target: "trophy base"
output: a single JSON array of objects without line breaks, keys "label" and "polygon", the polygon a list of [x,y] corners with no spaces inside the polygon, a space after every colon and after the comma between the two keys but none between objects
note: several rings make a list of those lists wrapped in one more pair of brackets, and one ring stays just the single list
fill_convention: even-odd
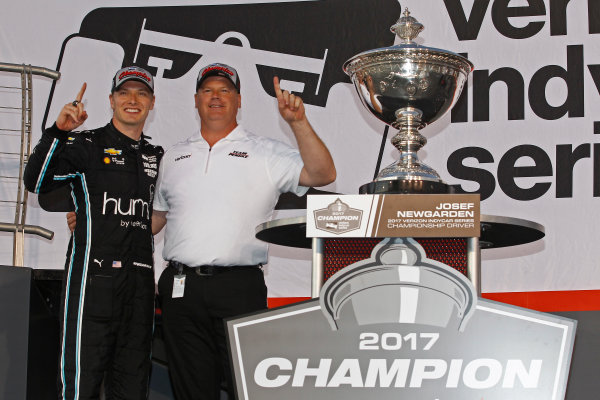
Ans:
[{"label": "trophy base", "polygon": [[450,194],[455,193],[455,187],[439,181],[417,180],[396,180],[388,180],[372,181],[359,187],[359,194]]}]

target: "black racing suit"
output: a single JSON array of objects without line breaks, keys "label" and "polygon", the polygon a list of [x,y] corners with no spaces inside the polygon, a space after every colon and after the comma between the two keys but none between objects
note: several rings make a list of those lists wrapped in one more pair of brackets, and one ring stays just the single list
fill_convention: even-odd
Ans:
[{"label": "black racing suit", "polygon": [[162,147],[151,145],[144,137],[138,142],[121,133],[110,123],[104,127],[93,130],[74,133],[60,131],[55,125],[45,131],[30,157],[25,170],[24,181],[28,190],[37,193],[50,191],[61,185],[70,184],[77,217],[77,224],[68,247],[63,284],[61,319],[61,346],[59,370],[59,388],[62,399],[98,399],[101,382],[105,378],[106,399],[147,399],[154,311],[153,239],[151,231],[152,202],[159,163],[163,153]]}]

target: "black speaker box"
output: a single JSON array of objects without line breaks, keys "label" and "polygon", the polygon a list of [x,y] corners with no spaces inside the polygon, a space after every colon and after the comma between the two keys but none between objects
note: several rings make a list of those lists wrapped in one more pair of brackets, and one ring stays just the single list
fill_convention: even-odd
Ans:
[{"label": "black speaker box", "polygon": [[58,366],[59,332],[58,311],[60,307],[60,296],[62,271],[50,271],[34,270],[24,267],[0,266],[0,399],[53,400],[58,398],[56,384]]}]

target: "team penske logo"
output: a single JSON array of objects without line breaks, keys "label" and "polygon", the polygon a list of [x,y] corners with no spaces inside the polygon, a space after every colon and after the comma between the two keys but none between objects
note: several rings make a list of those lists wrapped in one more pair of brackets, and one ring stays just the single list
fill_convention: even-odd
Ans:
[{"label": "team penske logo", "polygon": [[104,149],[104,154],[115,155],[120,155],[122,154],[122,150],[120,150],[112,148],[106,148],[108,149]]},{"label": "team penske logo", "polygon": [[249,156],[247,152],[239,151],[232,151],[227,155],[242,158],[248,158]]}]

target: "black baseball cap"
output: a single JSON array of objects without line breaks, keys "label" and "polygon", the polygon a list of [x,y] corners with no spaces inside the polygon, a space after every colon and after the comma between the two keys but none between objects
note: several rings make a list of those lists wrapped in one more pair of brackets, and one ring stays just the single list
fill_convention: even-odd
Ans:
[{"label": "black baseball cap", "polygon": [[133,80],[139,81],[145,84],[149,88],[152,93],[154,93],[154,83],[152,75],[147,71],[140,67],[135,66],[131,66],[120,69],[115,75],[112,82],[111,94],[115,91],[124,83],[128,81]]},{"label": "black baseball cap", "polygon": [[239,94],[240,90],[240,83],[239,76],[236,70],[232,67],[228,65],[220,63],[214,63],[208,65],[201,69],[198,75],[197,79],[196,90],[201,86],[205,79],[212,76],[221,76],[226,78],[230,80],[232,84],[236,87]]}]

